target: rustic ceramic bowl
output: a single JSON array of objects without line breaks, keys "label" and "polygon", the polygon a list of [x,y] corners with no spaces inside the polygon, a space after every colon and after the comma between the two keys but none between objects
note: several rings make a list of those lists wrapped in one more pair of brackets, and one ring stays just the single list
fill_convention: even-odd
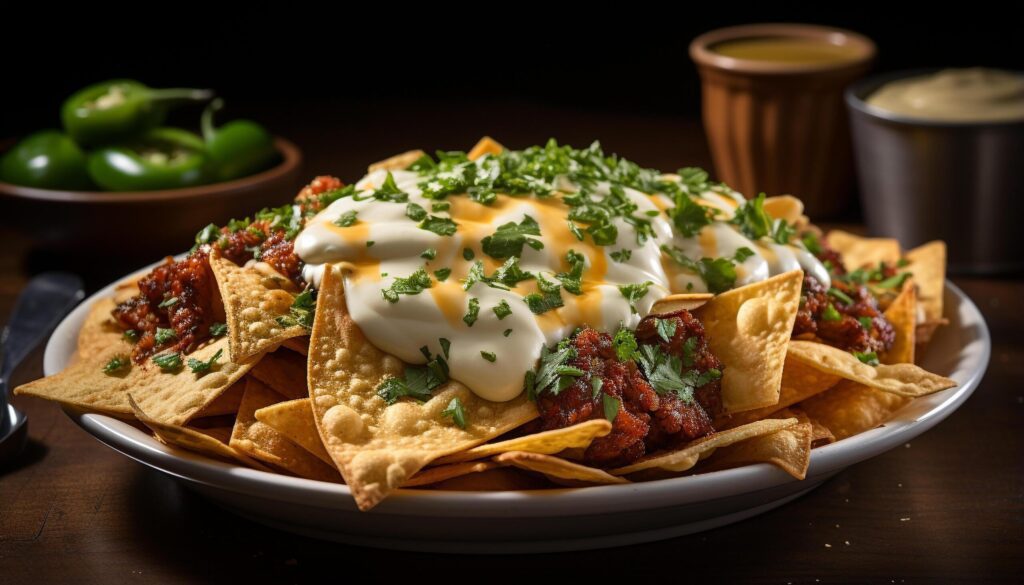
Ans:
[{"label": "rustic ceramic bowl", "polygon": [[[874,43],[862,35],[841,29],[803,24],[757,24],[718,29],[699,36],[690,44],[690,55],[697,65],[702,82],[703,118],[717,177],[750,198],[763,191],[769,195],[792,194],[802,199],[811,217],[830,218],[843,211],[848,204],[853,174],[849,132],[842,98],[844,88],[867,71],[876,51]],[[767,37],[810,39],[847,48],[850,56],[844,60],[824,63],[789,63],[729,57],[714,51],[714,46],[726,41]]]}]

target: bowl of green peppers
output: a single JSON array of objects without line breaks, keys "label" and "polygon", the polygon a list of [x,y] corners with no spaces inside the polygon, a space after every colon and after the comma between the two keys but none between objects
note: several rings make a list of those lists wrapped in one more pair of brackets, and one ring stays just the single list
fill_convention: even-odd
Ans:
[{"label": "bowl of green peppers", "polygon": [[[197,230],[212,221],[224,221],[292,198],[301,186],[301,153],[295,145],[251,120],[239,119],[216,125],[215,116],[225,103],[206,89],[153,89],[135,80],[117,79],[91,85],[69,96],[60,109],[62,129],[40,130],[0,150],[0,217],[13,228],[27,233],[36,247],[87,252],[125,249],[125,236],[138,230],[146,236],[132,240],[133,257],[181,248]],[[205,103],[198,132],[164,125],[169,110],[180,105]]]}]

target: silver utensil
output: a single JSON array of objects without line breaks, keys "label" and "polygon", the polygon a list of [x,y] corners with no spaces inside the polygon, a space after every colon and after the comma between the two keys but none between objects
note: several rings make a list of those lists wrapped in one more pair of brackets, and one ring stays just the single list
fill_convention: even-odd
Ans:
[{"label": "silver utensil", "polygon": [[45,339],[65,315],[84,298],[84,286],[79,276],[62,272],[51,272],[42,274],[30,280],[17,299],[7,324],[0,335],[0,463],[17,455],[24,446],[27,435],[27,421],[25,416],[8,403],[9,380],[17,367],[41,341]]}]

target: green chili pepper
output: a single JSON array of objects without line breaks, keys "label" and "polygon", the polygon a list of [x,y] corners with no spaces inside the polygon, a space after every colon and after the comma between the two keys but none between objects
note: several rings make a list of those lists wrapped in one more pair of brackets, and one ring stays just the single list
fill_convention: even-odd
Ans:
[{"label": "green chili pepper", "polygon": [[164,127],[152,130],[140,139],[125,145],[105,147],[90,154],[88,161],[88,170],[93,180],[105,190],[114,191],[143,191],[189,187],[209,182],[208,159],[202,139],[194,133],[175,128]]},{"label": "green chili pepper", "polygon": [[210,159],[213,176],[216,181],[225,181],[250,175],[268,168],[280,158],[271,135],[263,126],[248,120],[238,120],[232,121],[218,128],[213,127],[213,114],[223,107],[223,100],[217,98],[204,111],[201,123],[202,130]]},{"label": "green chili pepper", "polygon": [[96,83],[76,92],[64,102],[61,113],[65,130],[79,145],[90,146],[111,144],[136,138],[164,122],[168,108],[181,102],[209,100],[213,95],[210,90],[192,89],[153,89],[133,80],[120,79]]},{"label": "green chili pepper", "polygon": [[86,154],[66,135],[56,130],[44,130],[33,134],[23,139],[0,158],[0,180],[19,185],[47,189],[92,190],[95,186],[89,176],[86,167]]}]

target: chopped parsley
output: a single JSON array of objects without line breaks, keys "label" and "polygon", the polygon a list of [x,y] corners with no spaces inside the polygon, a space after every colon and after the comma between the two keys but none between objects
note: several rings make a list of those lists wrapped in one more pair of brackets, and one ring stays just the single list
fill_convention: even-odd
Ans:
[{"label": "chopped parsley", "polygon": [[606,393],[602,393],[602,402],[604,417],[610,422],[614,422],[617,416],[621,406],[621,402],[618,398]]},{"label": "chopped parsley", "polygon": [[224,336],[228,331],[228,327],[226,323],[219,322],[215,322],[210,325],[208,330],[210,335],[215,338]]},{"label": "chopped parsley", "polygon": [[603,379],[599,376],[592,376],[590,382],[591,387],[592,391],[592,396],[595,400],[599,396],[603,387]]},{"label": "chopped parsley", "polygon": [[177,335],[174,329],[157,327],[154,335],[155,341],[157,345],[163,345],[177,339]]},{"label": "chopped parsley", "polygon": [[691,198],[685,195],[677,198],[675,207],[668,210],[667,214],[672,220],[677,231],[685,237],[693,237],[713,221],[711,209],[696,202]]},{"label": "chopped parsley", "polygon": [[372,195],[373,198],[382,201],[399,203],[408,201],[408,194],[400,189],[397,185],[391,172],[388,171],[385,180],[381,187],[375,190]]},{"label": "chopped parsley", "polygon": [[854,351],[853,354],[860,361],[865,364],[872,366],[878,366],[880,363],[876,352],[860,352]]},{"label": "chopped parsley", "polygon": [[479,299],[475,297],[469,299],[467,312],[462,319],[471,328],[477,320],[479,315],[480,305]]},{"label": "chopped parsley", "polygon": [[504,331],[503,334],[504,337],[508,337],[512,334],[513,330],[514,329],[509,328]]},{"label": "chopped parsley", "polygon": [[118,354],[110,359],[104,366],[102,371],[108,375],[120,375],[125,373],[131,369],[131,360],[125,355]]},{"label": "chopped parsley", "polygon": [[820,256],[824,251],[818,238],[817,235],[812,232],[805,232],[801,237],[801,241],[808,252],[816,256]]},{"label": "chopped parsley", "polygon": [[384,299],[391,303],[397,303],[399,300],[399,295],[415,295],[419,294],[424,290],[432,287],[432,280],[425,270],[421,268],[408,277],[396,277],[391,286],[381,290]]},{"label": "chopped parsley", "polygon": [[451,268],[440,268],[442,269],[435,270],[434,274],[438,281],[443,282],[447,280],[451,273]]},{"label": "chopped parsley", "polygon": [[210,243],[218,240],[221,234],[220,229],[215,224],[210,223],[197,233],[195,237],[195,242],[196,246]]},{"label": "chopped parsley", "polygon": [[136,343],[139,339],[139,331],[132,329],[128,329],[123,332],[122,336],[124,340],[130,343]]},{"label": "chopped parsley", "polygon": [[165,308],[173,306],[179,302],[179,297],[170,297],[161,302],[158,306],[160,308]]},{"label": "chopped parsley", "polygon": [[543,243],[538,239],[527,237],[541,235],[538,223],[530,215],[525,215],[523,220],[518,224],[511,222],[500,225],[494,234],[484,237],[481,242],[484,253],[496,259],[501,259],[516,256],[521,256],[523,245],[528,245],[537,251],[544,247]]},{"label": "chopped parsley", "polygon": [[626,361],[636,358],[638,346],[634,333],[627,329],[623,328],[617,331],[612,340],[613,346],[615,349],[617,357],[619,361]]},{"label": "chopped parsley", "polygon": [[750,256],[752,251],[745,247],[739,248],[733,258],[721,257],[712,259],[706,257],[696,261],[689,258],[678,248],[673,246],[661,245],[662,251],[678,264],[695,273],[702,279],[710,292],[718,294],[734,288],[737,277],[735,266],[737,261],[741,262]]},{"label": "chopped parsley", "polygon": [[375,243],[376,242],[372,240],[368,240],[367,242],[366,240],[366,246],[367,248],[372,247]]},{"label": "chopped parsley", "polygon": [[428,213],[422,206],[414,202],[409,202],[406,207],[406,216],[415,221],[422,221],[427,217]]},{"label": "chopped parsley", "polygon": [[474,251],[470,248],[464,248],[462,253],[464,260],[469,261],[473,260],[475,257]]},{"label": "chopped parsley", "polygon": [[496,361],[497,357],[495,353],[481,350],[480,353],[482,358],[492,363]]},{"label": "chopped parsley", "polygon": [[463,405],[458,397],[454,397],[449,403],[446,408],[441,414],[445,417],[451,418],[455,425],[462,429],[465,429],[467,425]]},{"label": "chopped parsley", "polygon": [[563,288],[567,291],[575,295],[582,295],[582,276],[585,266],[585,259],[583,255],[573,250],[569,250],[566,255],[566,260],[570,267],[570,271],[557,273],[554,277],[561,282]]},{"label": "chopped parsley", "polygon": [[431,211],[436,212],[450,211],[450,203],[446,201],[435,201],[431,203]]},{"label": "chopped parsley", "polygon": [[765,194],[761,193],[754,199],[748,200],[738,208],[731,222],[738,227],[743,234],[749,238],[756,240],[764,237],[768,237],[778,244],[787,244],[795,233],[795,229],[781,218],[773,220],[763,207],[765,200]]},{"label": "chopped parsley", "polygon": [[163,372],[175,372],[181,369],[183,364],[179,353],[178,352],[153,356],[152,360]]},{"label": "chopped parsley", "polygon": [[449,359],[449,352],[451,344],[450,340],[446,338],[439,338],[439,344],[441,345],[443,354],[445,359]]},{"label": "chopped parsley", "polygon": [[428,248],[420,254],[420,257],[429,260],[435,259],[438,251],[434,248]]},{"label": "chopped parsley", "polygon": [[354,210],[350,210],[340,215],[337,220],[334,221],[333,224],[339,227],[349,227],[353,225],[357,222],[357,212]]},{"label": "chopped parsley", "polygon": [[434,362],[435,366],[431,367],[431,362],[426,366],[406,366],[403,378],[390,378],[380,383],[376,389],[376,394],[384,400],[386,404],[391,405],[404,397],[409,397],[421,402],[431,399],[433,390],[447,381],[447,363],[442,368],[440,358],[435,358]]},{"label": "chopped parsley", "polygon": [[702,373],[695,369],[690,369],[683,371],[684,367],[681,359],[661,351],[657,345],[643,345],[637,356],[637,361],[647,379],[658,394],[666,394],[673,393],[686,404],[692,403],[694,390],[720,378],[722,372],[717,369],[711,369]]},{"label": "chopped parsley", "polygon": [[506,300],[502,299],[497,306],[493,307],[493,311],[496,315],[499,320],[502,320],[508,316],[512,314],[512,310],[510,306]]},{"label": "chopped parsley", "polygon": [[[677,326],[677,321],[673,318],[667,319],[655,318],[655,327],[659,337],[666,342],[670,342],[675,334]],[[696,337],[692,337],[688,339],[696,339]]]},{"label": "chopped parsley", "polygon": [[191,371],[201,376],[211,371],[216,362],[221,358],[223,351],[222,349],[218,349],[206,362],[195,358],[189,358],[187,364]]},{"label": "chopped parsley", "polygon": [[648,294],[650,284],[649,280],[644,282],[624,285],[620,285],[618,288],[623,297],[629,302],[632,313],[637,313],[636,302]]},{"label": "chopped parsley", "polygon": [[525,380],[525,388],[528,398],[535,401],[538,395],[543,392],[549,392],[556,396],[563,390],[568,387],[579,377],[583,375],[583,371],[567,364],[576,354],[568,339],[559,343],[554,350],[550,350],[546,346],[542,348],[540,362],[537,370],[528,372]]},{"label": "chopped parsley", "polygon": [[541,275],[537,275],[537,282],[540,293],[531,293],[522,298],[534,314],[542,314],[550,310],[563,306],[563,301],[560,292],[561,285],[547,280]]},{"label": "chopped parsley", "polygon": [[301,326],[311,330],[315,314],[316,299],[314,289],[307,289],[296,296],[289,310],[289,314],[280,316],[276,319],[277,323],[283,327]]},{"label": "chopped parsley", "polygon": [[426,230],[442,236],[451,236],[457,231],[457,224],[449,218],[434,216],[429,216],[421,221],[419,225],[420,229]]},{"label": "chopped parsley", "polygon": [[623,249],[611,252],[610,255],[613,260],[617,262],[622,263],[628,262],[631,258],[632,251],[628,249]]},{"label": "chopped parsley", "polygon": [[499,282],[509,288],[516,286],[521,281],[533,279],[534,275],[528,271],[523,271],[519,265],[519,261],[518,257],[510,257],[503,265],[499,267],[491,278],[492,281]]}]

